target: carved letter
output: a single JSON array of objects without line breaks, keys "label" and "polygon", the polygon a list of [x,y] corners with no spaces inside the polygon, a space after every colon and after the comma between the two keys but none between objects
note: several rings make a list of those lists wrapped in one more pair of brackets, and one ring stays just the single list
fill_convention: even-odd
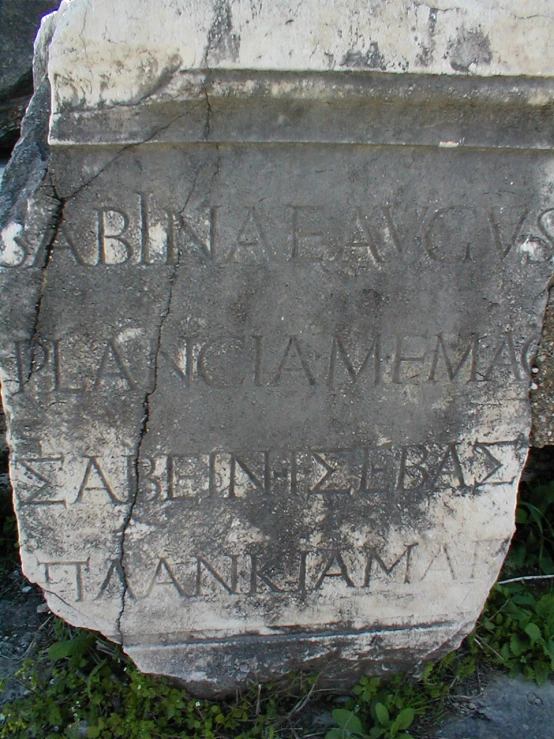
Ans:
[{"label": "carved letter", "polygon": [[167,499],[198,498],[201,493],[208,494],[210,480],[209,455],[167,455]]},{"label": "carved letter", "polygon": [[210,574],[215,581],[219,583],[226,592],[230,594],[237,594],[238,572],[238,555],[228,555],[231,561],[230,570],[230,581],[226,582],[223,578],[203,557],[197,556],[196,589],[196,595],[202,595],[202,572],[203,568]]},{"label": "carved letter", "polygon": [[[117,380],[121,383],[124,382],[129,390],[137,390],[137,385],[121,356],[114,342],[111,339],[106,345],[94,383],[93,390],[98,390],[103,379],[106,378],[113,378]],[[112,366],[112,371],[106,371],[110,363]]]},{"label": "carved letter", "polygon": [[[165,586],[170,586],[175,589],[179,597],[185,597],[185,594],[180,584],[179,584],[170,567],[164,558],[159,558],[154,574],[145,597],[149,597],[151,594],[154,587]],[[165,572],[166,579],[161,579]]]},{"label": "carved letter", "polygon": [[[341,554],[338,550],[332,550],[328,560],[314,587],[314,591],[321,588],[325,578],[342,578],[348,587],[351,588],[356,587],[355,586],[349,575],[346,565]],[[331,572],[331,567],[338,567],[338,572]]]},{"label": "carved letter", "polygon": [[246,252],[251,259],[264,260],[268,260],[270,254],[267,242],[261,224],[260,220],[255,208],[252,207],[247,209],[247,215],[238,233],[236,242],[233,246],[227,258],[229,261],[241,259],[242,252]]},{"label": "carved letter", "polygon": [[[318,464],[324,468],[325,472],[312,488],[308,490],[309,494],[348,494],[352,492],[352,485],[345,487],[333,487],[333,482],[330,487],[323,487],[337,471],[343,472],[342,480],[343,484],[349,476],[348,470],[344,476],[345,469],[341,470],[337,467],[333,467],[321,456],[324,452],[318,453],[312,450],[311,454]],[[352,450],[331,450],[334,455],[350,455]]]},{"label": "carved letter", "polygon": [[495,211],[502,211],[502,208],[497,208],[491,207],[487,209],[488,220],[493,237],[494,244],[501,259],[505,258],[513,246],[517,238],[524,221],[529,211],[524,210],[519,218],[510,238],[508,239],[507,244],[505,243],[500,230],[498,215]]},{"label": "carved letter", "polygon": [[165,350],[160,349],[159,354],[167,363],[170,368],[183,383],[185,387],[189,387],[192,378],[193,362],[193,339],[189,337],[183,337],[184,348],[179,352],[179,356],[174,360]]},{"label": "carved letter", "polygon": [[58,499],[54,497],[56,493],[56,483],[34,468],[38,465],[50,465],[53,463],[60,467],[63,462],[63,456],[58,458],[20,459],[14,461],[15,465],[19,464],[37,480],[42,484],[36,484],[36,489],[25,498],[21,497],[20,500],[21,505],[67,505],[66,499]]},{"label": "carved letter", "polygon": [[202,255],[213,261],[216,255],[215,241],[217,213],[219,206],[214,206],[209,209],[209,231],[207,239],[203,240],[197,231],[185,217],[180,213],[179,220],[186,234],[190,239],[195,247],[202,253]]},{"label": "carved letter", "polygon": [[320,229],[308,225],[302,226],[299,222],[303,215],[313,218],[325,210],[319,206],[291,206],[293,211],[292,216],[292,247],[291,258],[295,260],[318,261],[325,259],[325,245],[323,241],[323,233]]},{"label": "carved letter", "polygon": [[218,357],[217,349],[219,352],[219,357],[229,361],[228,353],[231,347],[235,346],[244,352],[245,346],[245,341],[243,337],[221,337],[203,345],[199,353],[197,362],[198,372],[208,385],[211,387],[222,389],[239,387],[244,383],[246,370],[239,376],[228,379],[224,376],[214,377],[215,372],[211,372],[207,364],[207,356],[208,352],[215,351]]},{"label": "carved letter", "polygon": [[425,340],[426,336],[405,334],[396,334],[396,350],[393,365],[392,382],[400,384],[417,378],[420,374],[419,371],[416,375],[412,375],[406,379],[402,379],[402,363],[413,362],[421,364],[426,360],[426,352],[418,356],[403,356],[402,353],[404,340],[408,338]]},{"label": "carved letter", "polygon": [[456,223],[449,223],[445,217],[447,214],[456,216],[456,221],[461,221],[462,223],[474,215],[474,209],[469,207],[462,207],[452,206],[439,209],[433,213],[423,231],[423,242],[428,255],[432,260],[446,264],[457,264],[465,262],[470,259],[470,241],[462,242],[462,251],[458,254],[441,252],[432,239],[432,233],[436,225],[445,232],[442,239],[445,243],[450,244],[455,236],[459,238],[463,235],[456,226],[460,225]]},{"label": "carved letter", "polygon": [[[176,253],[174,239],[174,232],[173,225],[175,216],[170,211],[165,211],[166,222],[167,224],[165,228],[159,222],[152,227],[150,223],[149,204],[150,195],[138,193],[141,221],[141,244],[139,264],[151,265],[152,264],[176,264]],[[163,255],[161,259],[159,255]]]},{"label": "carved letter", "polygon": [[54,391],[65,393],[78,393],[83,392],[83,387],[78,388],[74,387],[63,387],[62,372],[61,349],[60,347],[61,340],[52,341],[53,346],[54,362]]},{"label": "carved letter", "polygon": [[362,213],[360,207],[357,207],[353,233],[346,246],[352,248],[364,248],[371,256],[376,264],[381,264],[383,260],[377,248],[373,235],[367,222],[367,218]]},{"label": "carved letter", "polygon": [[262,452],[263,458],[263,468],[262,475],[257,476],[242,458],[234,454],[231,455],[230,466],[229,498],[237,497],[236,492],[236,481],[237,465],[246,475],[254,485],[256,489],[265,495],[270,494],[270,480],[269,451]]},{"label": "carved letter", "polygon": [[355,384],[361,374],[366,368],[372,353],[374,358],[374,385],[378,385],[380,381],[380,336],[378,333],[367,352],[358,371],[356,371],[352,362],[347,353],[341,338],[337,336],[333,337],[330,359],[328,380],[327,384],[332,387],[334,386],[337,359],[341,360],[353,384]]},{"label": "carved letter", "polygon": [[[281,362],[277,370],[273,383],[276,385],[280,383],[283,372],[295,373],[302,372],[305,374],[309,384],[313,386],[316,385],[316,381],[305,358],[299,341],[296,336],[290,337]],[[300,367],[296,366],[287,366],[287,361],[291,352],[293,348],[300,363]]]},{"label": "carved letter", "polygon": [[[414,445],[412,446],[403,446],[401,456],[399,472],[397,485],[397,489],[404,491],[419,489],[426,483],[430,472],[421,464],[427,460],[428,454],[426,448],[422,445]],[[410,474],[416,477],[415,484],[406,487],[407,477]],[[412,461],[407,458],[415,451],[419,452],[419,459]]]},{"label": "carved letter", "polygon": [[127,230],[129,223],[129,219],[126,213],[121,210],[109,208],[101,208],[97,210],[98,219],[97,226],[98,248],[98,264],[122,264],[128,261],[132,254],[131,244],[122,236]]},{"label": "carved letter", "polygon": [[[97,457],[84,457],[88,460],[80,487],[76,498],[75,503],[82,501],[85,493],[95,491],[105,493],[112,501],[116,505],[120,505],[126,502],[118,499],[113,492],[101,468]],[[96,479],[91,476],[95,475]]]},{"label": "carved letter", "polygon": [[541,231],[543,235],[547,237],[551,244],[554,244],[554,209],[548,209],[540,214],[538,220],[538,224]]},{"label": "carved letter", "polygon": [[89,560],[85,561],[53,561],[40,563],[45,567],[45,582],[48,586],[54,582],[53,577],[52,568],[56,567],[65,568],[73,568],[75,580],[74,579],[75,599],[78,603],[83,600],[84,591],[83,586],[83,577],[82,570],[83,566],[89,567]]},{"label": "carved letter", "polygon": [[[451,558],[446,544],[443,544],[438,547],[437,551],[433,556],[423,574],[421,580],[425,579],[430,571],[443,556],[449,573],[453,581],[457,579],[456,576]],[[440,568],[437,573],[443,581],[444,577],[444,568]]]},{"label": "carved letter", "polygon": [[371,583],[372,567],[375,562],[386,575],[390,578],[401,561],[405,558],[405,567],[403,581],[405,583],[410,583],[410,564],[412,549],[419,545],[416,542],[407,546],[403,553],[394,561],[389,568],[379,554],[372,548],[368,546],[368,557],[365,569],[363,587],[369,588]]},{"label": "carved letter", "polygon": [[[452,485],[452,483],[447,481],[443,487],[449,488],[456,487],[464,487],[465,484],[461,464],[457,453],[455,443],[450,443],[447,447],[446,451],[440,461],[430,483],[431,487],[438,489],[440,488],[439,479],[444,476],[448,479],[454,477],[458,485]],[[451,467],[451,472],[448,472],[448,467]]]},{"label": "carved letter", "polygon": [[273,562],[270,562],[260,568],[258,562],[258,558],[256,554],[250,554],[251,564],[250,589],[249,594],[254,594],[258,592],[258,579],[268,587],[271,592],[285,592],[281,588],[276,585],[269,577],[267,573],[275,566]]},{"label": "carved letter", "polygon": [[[500,341],[488,370],[484,373],[483,378],[484,382],[490,380],[493,373],[496,369],[506,367],[510,369],[516,380],[520,380],[521,376],[513,340],[512,333],[508,331],[505,338]],[[507,352],[508,358],[508,362],[498,362],[504,352]]]},{"label": "carved letter", "polygon": [[125,591],[125,596],[132,600],[136,599],[130,586],[126,581],[125,575],[122,564],[119,560],[107,560],[111,563],[106,576],[95,599],[96,600],[100,599],[106,591],[115,574],[120,584],[120,588],[116,592],[117,596],[121,591]]},{"label": "carved letter", "polygon": [[436,373],[439,360],[439,355],[442,354],[446,368],[448,376],[451,382],[455,379],[465,363],[471,357],[469,382],[473,382],[477,380],[477,361],[478,339],[478,335],[472,335],[457,364],[453,365],[448,355],[447,348],[443,338],[442,334],[438,334],[430,371],[428,381],[431,382],[436,382]]}]

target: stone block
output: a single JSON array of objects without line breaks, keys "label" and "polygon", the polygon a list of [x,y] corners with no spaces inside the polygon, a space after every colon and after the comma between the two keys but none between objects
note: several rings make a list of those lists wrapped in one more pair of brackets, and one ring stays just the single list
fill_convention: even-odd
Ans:
[{"label": "stone block", "polygon": [[554,236],[551,47],[554,13],[545,1],[530,15],[524,2],[468,2],[462,7],[433,7],[413,2],[374,3],[273,3],[111,0],[72,0],[43,24],[36,62],[38,84],[16,156],[5,173],[2,201],[2,392],[8,413],[11,465],[25,574],[43,587],[51,609],[73,623],[93,628],[120,642],[142,670],[178,677],[199,694],[221,694],[293,669],[323,670],[336,687],[366,672],[412,669],[458,645],[474,624],[509,546],[519,477],[527,454],[530,424],[529,383],[552,271]]}]

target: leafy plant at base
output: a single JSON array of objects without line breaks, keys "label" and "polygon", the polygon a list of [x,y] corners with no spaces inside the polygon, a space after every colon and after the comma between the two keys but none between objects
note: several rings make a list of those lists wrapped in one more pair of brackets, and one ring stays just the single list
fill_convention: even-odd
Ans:
[{"label": "leafy plant at base", "polygon": [[366,735],[359,717],[353,711],[346,709],[336,709],[332,711],[333,718],[339,727],[330,729],[325,735],[325,739],[364,739]]},{"label": "leafy plant at base", "polygon": [[18,676],[27,686],[27,695],[4,705],[0,725],[0,737],[14,739],[33,737],[40,739],[116,739],[227,739],[274,738],[278,727],[287,723],[284,719],[308,695],[314,686],[315,676],[291,675],[282,680],[254,686],[234,700],[217,702],[193,698],[183,689],[172,686],[166,678],[159,680],[141,673],[116,645],[112,645],[93,632],[71,628],[57,618],[54,623],[55,641],[41,656],[37,664],[27,660]]},{"label": "leafy plant at base", "polygon": [[533,679],[539,684],[543,684],[554,671],[554,592],[551,588],[541,593],[524,583],[512,583],[504,586],[497,585],[493,590],[477,629],[477,641],[481,640],[487,649],[489,659],[499,666],[508,669],[511,675],[521,674],[528,679]]},{"label": "leafy plant at base", "polygon": [[[363,676],[353,690],[355,697],[344,709],[336,709],[331,713],[338,726],[327,732],[325,739],[342,739],[364,737],[371,739],[411,739],[409,734],[403,733],[413,722],[416,710],[410,703],[416,699],[417,693],[411,686],[411,682],[399,674],[385,681],[380,678]],[[362,717],[371,728],[366,732],[363,727]]]},{"label": "leafy plant at base", "polygon": [[516,514],[517,529],[512,542],[504,570],[508,574],[515,572],[538,572],[547,575],[554,575],[554,481],[545,484],[529,485],[522,484]]}]

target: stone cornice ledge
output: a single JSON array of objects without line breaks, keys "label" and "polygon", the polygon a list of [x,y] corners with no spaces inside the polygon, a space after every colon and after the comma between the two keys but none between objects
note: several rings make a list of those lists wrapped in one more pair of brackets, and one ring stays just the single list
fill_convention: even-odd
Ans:
[{"label": "stone cornice ledge", "polygon": [[56,20],[57,26],[51,45],[48,72],[52,88],[52,117],[64,111],[135,104],[165,89],[168,94],[180,73],[192,70],[260,70],[278,72],[368,72],[484,77],[552,77],[554,68],[554,7],[550,0],[506,0],[466,0],[461,4],[440,0],[430,4],[417,0],[372,0],[363,3],[358,0],[308,1],[293,3],[282,0],[84,0],[63,0]]}]

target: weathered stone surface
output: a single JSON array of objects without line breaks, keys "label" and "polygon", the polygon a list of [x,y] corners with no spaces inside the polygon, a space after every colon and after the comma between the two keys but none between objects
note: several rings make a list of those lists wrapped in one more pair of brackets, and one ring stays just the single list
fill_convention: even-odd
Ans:
[{"label": "weathered stone surface", "polygon": [[[543,74],[552,14],[545,3],[539,19],[521,18],[523,3],[436,10],[416,3],[382,3],[363,16],[352,1],[291,9],[283,3],[85,2],[63,3],[55,21],[44,23],[37,61],[37,89],[16,155],[5,175],[2,199],[2,386],[9,424],[11,466],[26,575],[44,588],[50,607],[73,623],[96,628],[122,643],[142,669],[181,677],[199,693],[227,692],[240,683],[300,667],[324,670],[336,683],[358,671],[412,667],[457,645],[472,626],[500,566],[513,529],[516,489],[528,447],[530,363],[539,337],[554,244],[552,177],[552,83]],[[434,27],[434,48],[425,57],[416,26]],[[521,33],[532,27],[534,44],[522,44]]]},{"label": "weathered stone surface", "polygon": [[539,686],[520,677],[514,679],[504,675],[497,675],[481,694],[465,708],[470,715],[449,722],[435,735],[435,739],[507,739],[554,739],[554,686],[551,681]]},{"label": "weathered stone surface", "polygon": [[0,0],[0,148],[10,148],[17,139],[22,118],[32,92],[32,73],[33,43],[41,17],[59,5],[59,0]]}]

